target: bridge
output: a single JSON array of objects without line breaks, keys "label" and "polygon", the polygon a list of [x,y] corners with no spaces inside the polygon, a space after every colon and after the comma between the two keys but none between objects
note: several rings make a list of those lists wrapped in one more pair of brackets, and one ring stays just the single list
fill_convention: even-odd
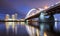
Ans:
[{"label": "bridge", "polygon": [[[36,12],[38,13],[35,13],[33,16],[33,14],[29,16],[26,16],[25,19],[28,19],[35,18],[39,17],[41,12],[47,13],[45,14],[46,16],[50,15],[59,14],[60,12],[60,3],[56,3],[58,4],[52,5],[52,6],[47,8],[47,9],[42,10],[37,8],[34,10],[40,10]],[[33,12],[33,9],[32,10]],[[29,12],[28,11],[28,13],[29,13]]]},{"label": "bridge", "polygon": [[[53,30],[53,26],[55,23],[56,22],[54,16],[52,15],[59,14],[60,14],[60,2],[58,3],[55,4],[57,5],[51,5],[53,6],[46,8],[48,9],[44,9],[42,10],[37,8],[37,9],[36,8],[31,10],[29,13],[28,11],[27,17],[26,15],[25,20],[33,19],[34,18],[38,18],[39,19],[39,23],[40,27],[39,25],[40,29],[40,36],[44,36],[45,27],[44,29],[46,22],[51,24],[49,24],[51,28],[51,30]],[[33,11],[33,10],[38,10],[35,12],[38,12],[31,15],[28,14],[32,12],[31,11]],[[47,19],[46,16],[49,16]]]}]

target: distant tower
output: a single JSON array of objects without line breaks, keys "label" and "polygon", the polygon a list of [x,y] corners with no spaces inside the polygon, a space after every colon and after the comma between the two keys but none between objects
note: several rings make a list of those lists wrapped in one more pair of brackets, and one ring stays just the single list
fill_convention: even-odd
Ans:
[{"label": "distant tower", "polygon": [[17,20],[17,13],[15,13],[15,17]]},{"label": "distant tower", "polygon": [[10,18],[9,14],[6,14],[5,20],[8,20]]},{"label": "distant tower", "polygon": [[[17,20],[17,13],[13,14],[15,15],[15,20]],[[16,22],[15,22],[16,24],[18,23]]]},{"label": "distant tower", "polygon": [[15,19],[15,15],[12,15],[12,19],[14,20]]}]

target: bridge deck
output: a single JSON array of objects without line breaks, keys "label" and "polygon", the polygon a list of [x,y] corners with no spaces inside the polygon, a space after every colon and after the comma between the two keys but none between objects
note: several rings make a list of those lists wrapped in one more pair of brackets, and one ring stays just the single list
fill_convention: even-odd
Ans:
[{"label": "bridge deck", "polygon": [[[48,9],[41,11],[42,13],[43,11],[47,13],[47,15],[53,15],[51,14],[55,15],[53,14],[59,14],[60,12],[60,3],[58,4],[57,4],[48,8]],[[24,19],[28,19],[35,18],[39,17],[40,13],[40,12],[33,15],[26,18]]]}]

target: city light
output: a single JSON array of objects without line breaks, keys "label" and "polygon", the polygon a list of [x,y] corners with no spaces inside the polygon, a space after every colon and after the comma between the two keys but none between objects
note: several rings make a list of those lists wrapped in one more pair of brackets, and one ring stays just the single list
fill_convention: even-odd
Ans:
[{"label": "city light", "polygon": [[44,32],[44,36],[47,36],[47,34],[48,33]]},{"label": "city light", "polygon": [[[57,25],[58,23],[56,21],[54,26],[57,30]],[[54,20],[57,21],[57,19]]]},{"label": "city light", "polygon": [[48,6],[44,6],[44,9],[48,9],[49,7]]},{"label": "city light", "polygon": [[[8,33],[10,28],[12,27],[13,33],[14,31],[14,30],[18,29],[14,26],[16,26],[16,23],[14,22],[5,22],[6,28],[7,29],[7,33]],[[9,14],[6,14],[6,16],[5,21],[11,20],[9,21],[13,20],[17,20],[15,18],[15,14],[14,16],[13,14],[11,19]]]}]

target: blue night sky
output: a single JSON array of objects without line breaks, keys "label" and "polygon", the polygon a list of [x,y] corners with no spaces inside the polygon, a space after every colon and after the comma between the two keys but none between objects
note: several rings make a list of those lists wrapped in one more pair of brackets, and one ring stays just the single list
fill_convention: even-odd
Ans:
[{"label": "blue night sky", "polygon": [[0,19],[2,17],[4,19],[5,14],[11,14],[9,15],[16,13],[17,13],[19,18],[24,18],[30,9],[35,8],[43,8],[45,6],[49,6],[53,5],[59,1],[60,1],[60,0],[0,0],[0,16],[1,14]]}]

